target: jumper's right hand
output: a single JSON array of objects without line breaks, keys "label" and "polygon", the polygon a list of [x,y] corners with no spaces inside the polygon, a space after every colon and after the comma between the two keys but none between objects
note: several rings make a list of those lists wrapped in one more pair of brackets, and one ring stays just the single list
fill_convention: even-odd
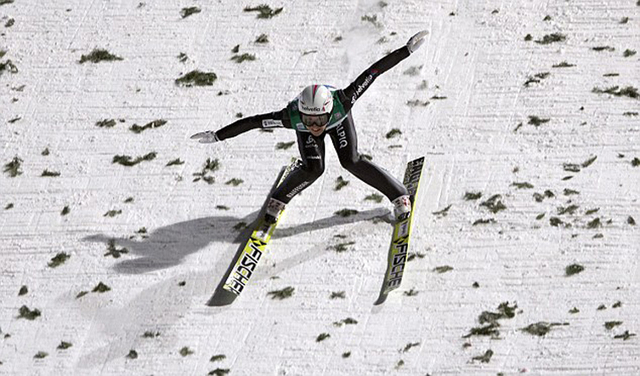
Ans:
[{"label": "jumper's right hand", "polygon": [[190,137],[190,139],[198,139],[200,143],[214,143],[220,141],[218,137],[215,132],[216,131],[206,131],[204,132],[200,132],[195,134]]}]

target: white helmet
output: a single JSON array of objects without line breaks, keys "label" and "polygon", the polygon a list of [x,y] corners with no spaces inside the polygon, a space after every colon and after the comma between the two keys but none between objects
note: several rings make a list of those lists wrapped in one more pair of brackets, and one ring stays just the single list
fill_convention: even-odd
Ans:
[{"label": "white helmet", "polygon": [[331,92],[327,86],[323,85],[309,85],[300,93],[299,97],[298,108],[300,112],[309,115],[319,115],[332,112],[333,106],[333,97]]},{"label": "white helmet", "polygon": [[321,126],[325,125],[328,123],[333,107],[333,97],[329,88],[324,85],[310,85],[301,92],[298,98],[298,107],[303,123],[308,126],[312,125]]}]

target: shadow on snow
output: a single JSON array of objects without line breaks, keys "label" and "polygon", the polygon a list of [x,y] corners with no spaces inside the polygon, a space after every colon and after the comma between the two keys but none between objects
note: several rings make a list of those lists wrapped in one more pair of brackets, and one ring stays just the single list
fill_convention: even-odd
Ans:
[{"label": "shadow on snow", "polygon": [[[120,261],[113,266],[114,271],[125,274],[139,274],[172,267],[180,264],[185,257],[206,248],[213,242],[223,242],[233,239],[231,243],[240,244],[246,242],[250,236],[262,211],[257,211],[244,218],[239,218],[227,216],[201,218],[177,223],[154,230],[141,240],[126,238],[113,238],[100,234],[84,237],[84,241],[105,243],[105,248],[109,241],[113,239],[117,247],[126,247],[130,255],[134,255],[139,257]],[[385,209],[379,208],[369,210],[347,217],[334,216],[292,227],[277,229],[272,239],[284,238],[307,232],[383,217],[390,212]],[[248,223],[244,229],[238,232],[232,228],[239,222],[244,222]]]}]

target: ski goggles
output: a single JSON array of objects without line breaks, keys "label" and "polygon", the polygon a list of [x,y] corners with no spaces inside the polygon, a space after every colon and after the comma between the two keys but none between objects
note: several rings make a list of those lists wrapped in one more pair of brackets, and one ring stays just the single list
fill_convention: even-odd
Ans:
[{"label": "ski goggles", "polygon": [[329,121],[331,115],[327,113],[319,115],[310,115],[302,114],[301,112],[301,120],[304,125],[308,127],[313,126],[321,127],[326,125]]}]

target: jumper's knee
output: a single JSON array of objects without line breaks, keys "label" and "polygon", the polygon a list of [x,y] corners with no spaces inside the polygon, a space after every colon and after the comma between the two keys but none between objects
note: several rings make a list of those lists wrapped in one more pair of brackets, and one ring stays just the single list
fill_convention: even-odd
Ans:
[{"label": "jumper's knee", "polygon": [[323,174],[324,170],[324,163],[320,160],[314,160],[309,163],[305,164],[302,168],[309,176],[311,178],[314,180],[318,178]]},{"label": "jumper's knee", "polygon": [[360,156],[359,155],[355,155],[355,156],[341,158],[340,161],[341,166],[347,170],[350,171],[354,169],[360,160]]}]

